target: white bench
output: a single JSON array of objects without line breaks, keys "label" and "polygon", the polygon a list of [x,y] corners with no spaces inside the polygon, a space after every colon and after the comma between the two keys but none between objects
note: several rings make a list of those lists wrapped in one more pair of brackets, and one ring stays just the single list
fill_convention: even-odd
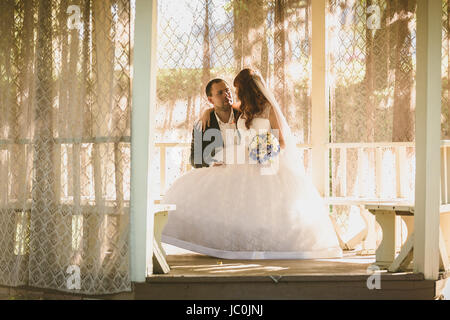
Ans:
[{"label": "white bench", "polygon": [[325,197],[324,200],[327,205],[336,205],[355,206],[360,209],[360,218],[364,221],[365,227],[351,234],[346,234],[346,233],[339,224],[335,217],[329,215],[337,235],[340,246],[344,250],[355,250],[360,244],[361,246],[360,254],[365,255],[371,255],[375,253],[377,237],[375,219],[364,208],[366,204],[376,204],[381,203],[379,199],[348,198],[330,197]]},{"label": "white bench", "polygon": [[[381,267],[387,267],[390,272],[395,272],[407,269],[413,258],[414,234],[414,206],[409,203],[386,203],[368,204],[364,207],[374,215],[376,220],[382,229],[383,233],[383,239],[376,251],[376,260],[375,264]],[[439,245],[441,270],[448,271],[450,267],[446,248],[447,246],[441,229],[442,225],[448,225],[442,220],[450,214],[450,209],[449,205],[441,205],[440,210],[441,216],[441,226],[439,232]],[[397,257],[395,257],[396,251],[396,247],[395,242],[397,229],[396,225],[397,221],[396,216],[401,216],[407,227],[408,231],[408,236]]]},{"label": "white bench", "polygon": [[168,220],[168,215],[170,211],[176,210],[176,205],[170,204],[159,204],[159,200],[155,200],[154,211],[154,228],[153,251],[153,273],[156,274],[167,273],[171,270],[165,258],[166,257],[166,253],[161,243],[162,232]]}]

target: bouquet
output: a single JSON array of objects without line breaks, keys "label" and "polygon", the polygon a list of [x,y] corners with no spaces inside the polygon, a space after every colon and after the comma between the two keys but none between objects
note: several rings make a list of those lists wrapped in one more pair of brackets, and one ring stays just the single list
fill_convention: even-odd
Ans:
[{"label": "bouquet", "polygon": [[259,164],[263,164],[267,162],[271,163],[276,156],[280,153],[280,145],[278,139],[270,132],[257,135],[254,137],[249,145],[249,155],[252,159],[257,161]]}]

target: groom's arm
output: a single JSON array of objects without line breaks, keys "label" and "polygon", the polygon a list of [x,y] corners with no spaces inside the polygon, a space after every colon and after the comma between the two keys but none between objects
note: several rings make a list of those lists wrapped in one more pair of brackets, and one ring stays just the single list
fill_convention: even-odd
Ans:
[{"label": "groom's arm", "polygon": [[202,133],[201,124],[197,121],[194,125],[194,127],[192,133],[190,160],[191,166],[195,168],[201,168],[204,166],[208,166],[204,163],[203,158],[203,137]]}]

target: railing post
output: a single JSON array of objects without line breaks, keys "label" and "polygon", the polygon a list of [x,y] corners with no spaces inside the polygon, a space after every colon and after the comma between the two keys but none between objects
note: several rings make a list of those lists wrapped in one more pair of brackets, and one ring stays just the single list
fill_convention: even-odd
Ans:
[{"label": "railing post", "polygon": [[132,114],[131,161],[130,238],[131,280],[137,282],[144,282],[147,275],[151,274],[153,267],[152,263],[153,245],[153,217],[152,212],[154,195],[150,194],[150,171],[154,145],[153,140],[155,135],[153,125],[155,112],[156,90],[156,36],[157,22],[156,18],[157,8],[157,0],[136,0],[136,10],[134,44],[134,70],[132,99],[133,103]]},{"label": "railing post", "polygon": [[423,274],[426,280],[438,280],[439,270],[439,245],[440,197],[440,143],[441,127],[440,123],[441,107],[441,56],[442,34],[442,1],[417,0],[417,53],[416,116],[416,128],[415,132],[416,150],[415,206],[414,237],[414,272]]},{"label": "railing post", "polygon": [[328,124],[329,118],[328,113],[329,107],[328,103],[329,99],[327,82],[326,45],[327,38],[326,35],[326,6],[327,0],[316,0],[311,1],[312,11],[312,122],[311,135],[313,168],[312,171],[312,178],[317,189],[322,196],[329,196],[329,176],[328,149],[327,145],[328,141]]},{"label": "railing post", "polygon": [[343,197],[347,197],[347,149],[346,147],[342,147],[340,149],[339,147],[339,152],[340,158],[339,163],[340,173],[339,171],[340,177],[340,195]]},{"label": "railing post", "polygon": [[441,182],[440,180],[441,186],[441,204],[448,204],[450,199],[449,194],[449,188],[448,184],[450,180],[449,177],[449,162],[448,147],[445,143],[441,147]]},{"label": "railing post", "polygon": [[161,145],[163,146],[160,146],[160,195],[162,195],[165,193],[166,185],[166,149],[165,145]]},{"label": "railing post", "polygon": [[383,154],[382,149],[381,147],[377,147],[375,153],[375,162],[376,172],[375,170],[376,178],[376,194],[377,198],[382,198],[383,194],[383,164],[382,166],[383,158]]}]

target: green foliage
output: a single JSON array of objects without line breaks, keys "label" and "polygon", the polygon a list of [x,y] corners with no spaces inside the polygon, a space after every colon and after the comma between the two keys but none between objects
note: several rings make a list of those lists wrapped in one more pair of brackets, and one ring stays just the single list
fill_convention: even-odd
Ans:
[{"label": "green foliage", "polygon": [[162,101],[184,99],[189,96],[195,96],[201,90],[202,84],[202,69],[159,69],[157,77],[157,91],[158,99]]}]

